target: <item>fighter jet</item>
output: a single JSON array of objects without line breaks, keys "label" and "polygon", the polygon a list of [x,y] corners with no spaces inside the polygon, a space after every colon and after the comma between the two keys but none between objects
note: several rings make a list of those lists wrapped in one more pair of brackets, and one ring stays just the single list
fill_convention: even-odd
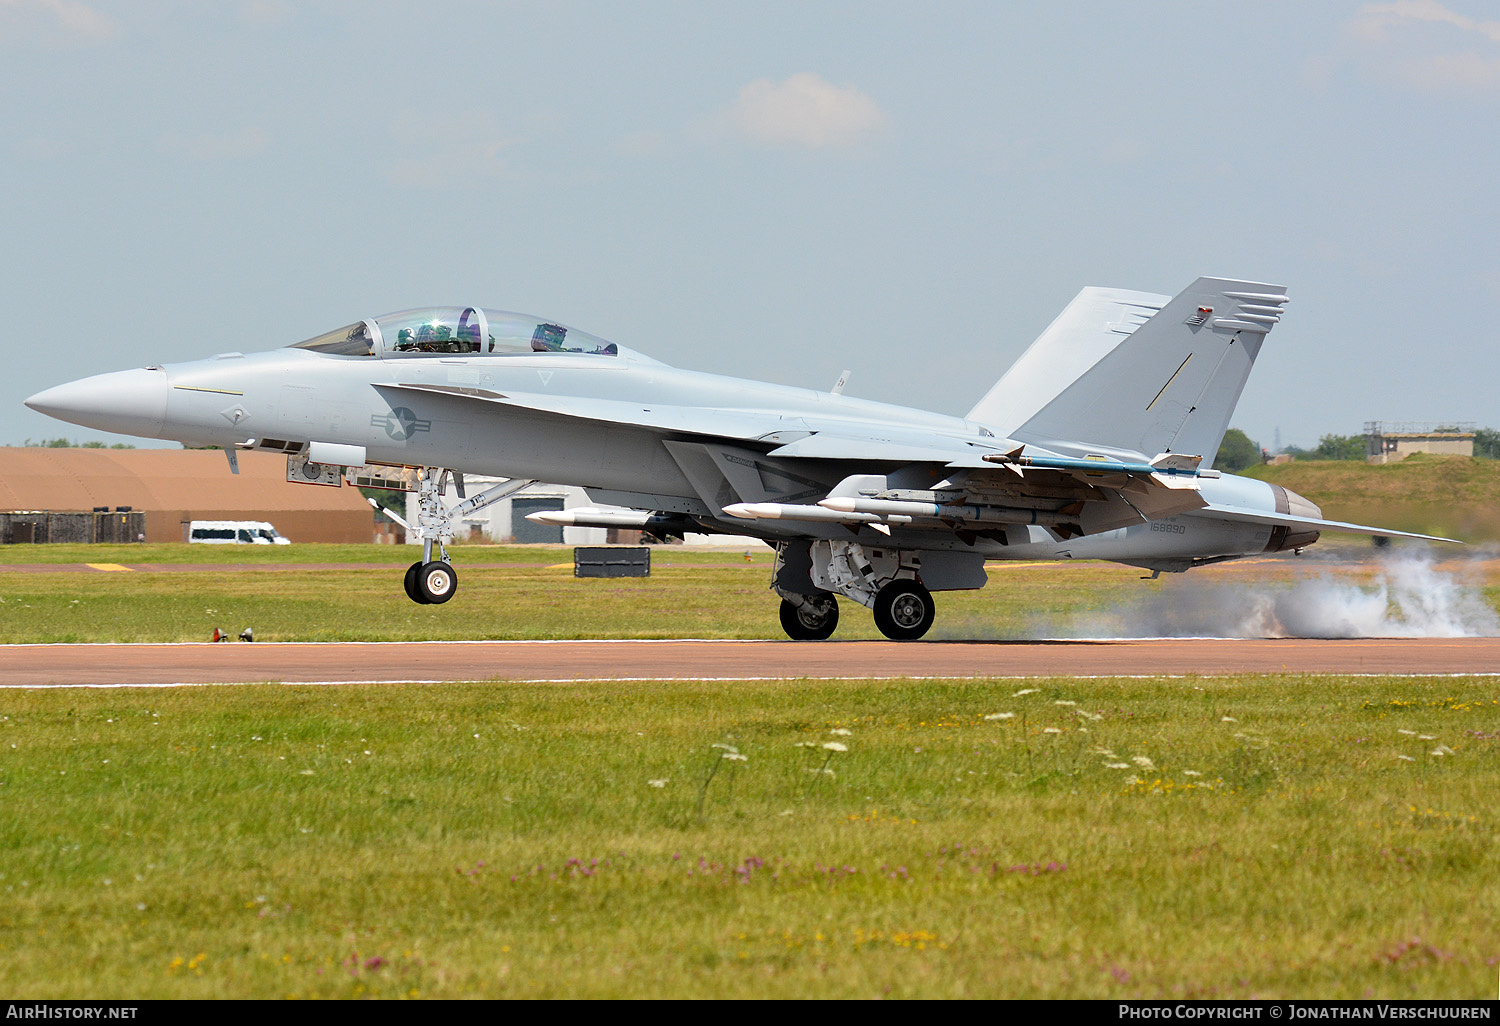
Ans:
[{"label": "fighter jet", "polygon": [[[445,544],[463,518],[535,481],[582,486],[594,506],[532,516],[552,524],[636,528],[661,536],[711,532],[756,536],[777,551],[771,589],[780,600],[780,624],[792,639],[821,640],[834,634],[842,596],[870,609],[880,632],[894,640],[918,640],[934,622],[934,592],[983,588],[986,560],[1111,560],[1160,574],[1266,552],[1299,551],[1331,529],[1388,537],[1428,537],[1325,520],[1316,504],[1280,486],[1220,472],[1211,466],[1253,363],[1289,298],[1281,285],[1204,277],[1175,296],[1086,287],[965,417],[949,416],[842,395],[843,378],[830,392],[789,387],[676,368],[555,321],[472,306],[415,309],[369,318],[282,348],[106,373],[44,390],[25,401],[34,410],[89,428],[225,448],[232,470],[239,449],[287,453],[289,480],[336,484],[341,476],[400,484],[418,492],[417,523],[407,525],[424,549],[405,575],[406,594],[418,603],[446,603],[459,583]],[[473,497],[463,495],[464,473],[510,479]],[[442,500],[452,479],[463,501],[451,508]]]}]

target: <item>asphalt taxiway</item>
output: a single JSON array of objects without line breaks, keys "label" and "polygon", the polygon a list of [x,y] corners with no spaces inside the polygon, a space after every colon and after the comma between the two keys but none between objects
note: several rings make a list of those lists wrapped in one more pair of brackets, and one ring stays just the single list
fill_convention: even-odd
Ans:
[{"label": "asphalt taxiway", "polygon": [[1061,641],[804,642],[695,640],[399,642],[377,643],[245,643],[0,645],[0,686],[153,686],[251,682],[354,683],[484,681],[558,682],[623,680],[868,679],[912,678],[1220,676],[1233,674],[1500,675],[1500,638],[1432,639],[1431,638],[1337,640],[1277,639],[1184,639]]}]

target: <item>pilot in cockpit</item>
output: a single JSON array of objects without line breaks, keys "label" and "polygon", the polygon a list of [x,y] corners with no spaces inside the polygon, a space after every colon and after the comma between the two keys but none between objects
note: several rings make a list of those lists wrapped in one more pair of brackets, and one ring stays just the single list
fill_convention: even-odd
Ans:
[{"label": "pilot in cockpit", "polygon": [[537,324],[531,342],[531,347],[534,352],[563,352],[567,329],[559,325],[547,323]]}]

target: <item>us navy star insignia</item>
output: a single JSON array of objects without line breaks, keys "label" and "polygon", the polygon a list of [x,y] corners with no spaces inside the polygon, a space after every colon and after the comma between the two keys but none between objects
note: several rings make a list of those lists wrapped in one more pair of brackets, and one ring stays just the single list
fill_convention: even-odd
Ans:
[{"label": "us navy star insignia", "polygon": [[382,427],[390,438],[397,441],[408,440],[414,433],[431,431],[431,420],[418,418],[411,409],[403,406],[392,409],[389,414],[383,415],[376,414],[371,416],[370,422],[371,426]]}]

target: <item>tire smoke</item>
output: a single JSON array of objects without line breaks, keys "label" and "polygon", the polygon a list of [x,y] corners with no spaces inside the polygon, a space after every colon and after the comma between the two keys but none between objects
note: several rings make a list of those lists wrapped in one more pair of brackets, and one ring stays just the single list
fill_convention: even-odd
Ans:
[{"label": "tire smoke", "polygon": [[1105,609],[1077,615],[1053,637],[1124,638],[1188,637],[1341,639],[1407,637],[1443,638],[1500,636],[1500,614],[1484,599],[1477,563],[1438,566],[1427,553],[1399,553],[1380,557],[1373,579],[1364,584],[1322,572],[1286,583],[1188,580],[1166,581],[1166,586],[1140,592]]}]

